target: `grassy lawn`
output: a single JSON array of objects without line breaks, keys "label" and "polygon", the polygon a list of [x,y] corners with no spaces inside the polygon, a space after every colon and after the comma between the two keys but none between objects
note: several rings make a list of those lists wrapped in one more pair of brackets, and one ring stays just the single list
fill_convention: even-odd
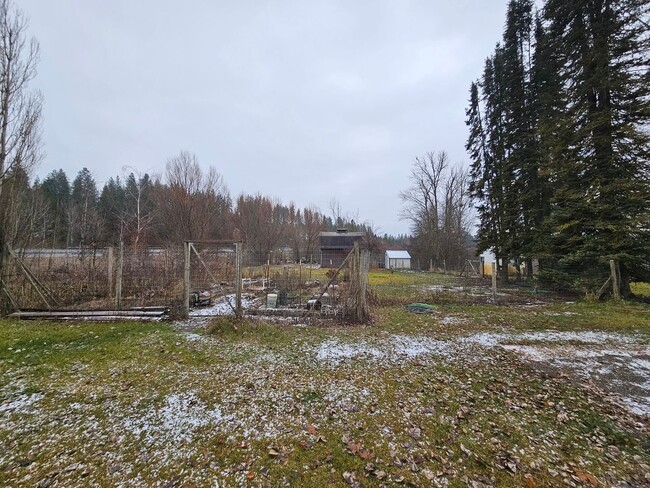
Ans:
[{"label": "grassy lawn", "polygon": [[[170,324],[110,323],[57,323],[0,321],[0,486],[238,486],[612,486],[624,480],[632,486],[644,486],[650,463],[648,422],[604,398],[601,391],[561,374],[534,367],[510,351],[462,339],[486,333],[533,333],[537,331],[599,331],[634,336],[638,348],[650,341],[650,306],[554,301],[548,304],[493,305],[453,299],[447,289],[429,291],[428,286],[454,286],[451,281],[425,274],[371,273],[374,293],[389,304],[375,307],[373,327],[302,327],[256,323],[239,324],[236,331],[226,321],[215,321],[210,331],[181,332]],[[398,303],[412,298],[439,305],[431,315],[410,314]]]},{"label": "grassy lawn", "polygon": [[636,282],[631,283],[631,289],[634,294],[643,297],[650,298],[650,283]]}]

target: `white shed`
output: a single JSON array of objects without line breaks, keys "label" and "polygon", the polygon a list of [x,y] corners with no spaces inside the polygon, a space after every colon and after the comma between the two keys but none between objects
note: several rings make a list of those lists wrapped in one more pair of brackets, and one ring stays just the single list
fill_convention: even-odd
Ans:
[{"label": "white shed", "polygon": [[385,265],[386,269],[411,269],[411,257],[407,250],[388,250],[385,254]]}]

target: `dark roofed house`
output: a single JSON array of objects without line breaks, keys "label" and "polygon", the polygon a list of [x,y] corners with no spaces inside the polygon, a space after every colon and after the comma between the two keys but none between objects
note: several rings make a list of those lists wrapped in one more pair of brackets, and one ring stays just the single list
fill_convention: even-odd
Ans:
[{"label": "dark roofed house", "polygon": [[319,236],[321,255],[321,267],[326,268],[338,268],[343,262],[354,246],[355,242],[361,242],[365,236],[365,232],[350,232],[346,229],[339,229],[335,232],[321,232]]}]

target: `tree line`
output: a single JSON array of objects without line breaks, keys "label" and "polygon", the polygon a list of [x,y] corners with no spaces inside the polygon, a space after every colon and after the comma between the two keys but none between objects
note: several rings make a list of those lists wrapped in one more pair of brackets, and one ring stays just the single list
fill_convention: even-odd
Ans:
[{"label": "tree line", "polygon": [[7,235],[7,242],[14,247],[101,247],[122,244],[129,246],[155,246],[178,245],[185,240],[242,240],[249,253],[265,257],[277,248],[290,248],[294,259],[317,259],[319,232],[341,227],[373,234],[369,225],[356,223],[353,219],[342,215],[326,216],[315,206],[300,208],[293,203],[284,204],[278,199],[258,194],[250,195],[242,194],[233,200],[221,175],[212,166],[206,171],[201,166],[196,156],[188,152],[182,152],[168,161],[163,175],[153,176],[125,167],[126,176],[111,177],[100,190],[90,171],[84,167],[71,181],[63,169],[53,171],[41,180],[37,178],[31,185],[26,171],[18,164],[8,175],[6,188],[18,210],[11,219],[15,224]]},{"label": "tree line", "polygon": [[533,258],[538,259],[543,273],[559,284],[570,285],[577,275],[586,276],[601,266],[603,260],[619,260],[624,293],[632,279],[650,280],[650,73],[649,3],[645,0],[547,0],[540,11],[534,11],[532,0],[510,0],[503,37],[485,63],[482,77],[471,85],[467,121],[469,132],[466,147],[471,159],[469,191],[477,203],[479,222],[477,238],[479,250],[492,249],[499,261],[500,273],[509,261],[531,269]]}]

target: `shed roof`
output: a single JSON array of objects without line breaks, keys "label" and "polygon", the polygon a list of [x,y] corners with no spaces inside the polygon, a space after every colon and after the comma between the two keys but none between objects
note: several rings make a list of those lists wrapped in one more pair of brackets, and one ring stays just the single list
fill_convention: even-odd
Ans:
[{"label": "shed roof", "polygon": [[336,232],[320,232],[319,235],[321,237],[364,237],[366,233],[362,232],[349,232],[345,231],[345,232],[338,231]]},{"label": "shed roof", "polygon": [[388,250],[387,249],[386,254],[389,259],[411,259],[411,257],[407,250]]}]

